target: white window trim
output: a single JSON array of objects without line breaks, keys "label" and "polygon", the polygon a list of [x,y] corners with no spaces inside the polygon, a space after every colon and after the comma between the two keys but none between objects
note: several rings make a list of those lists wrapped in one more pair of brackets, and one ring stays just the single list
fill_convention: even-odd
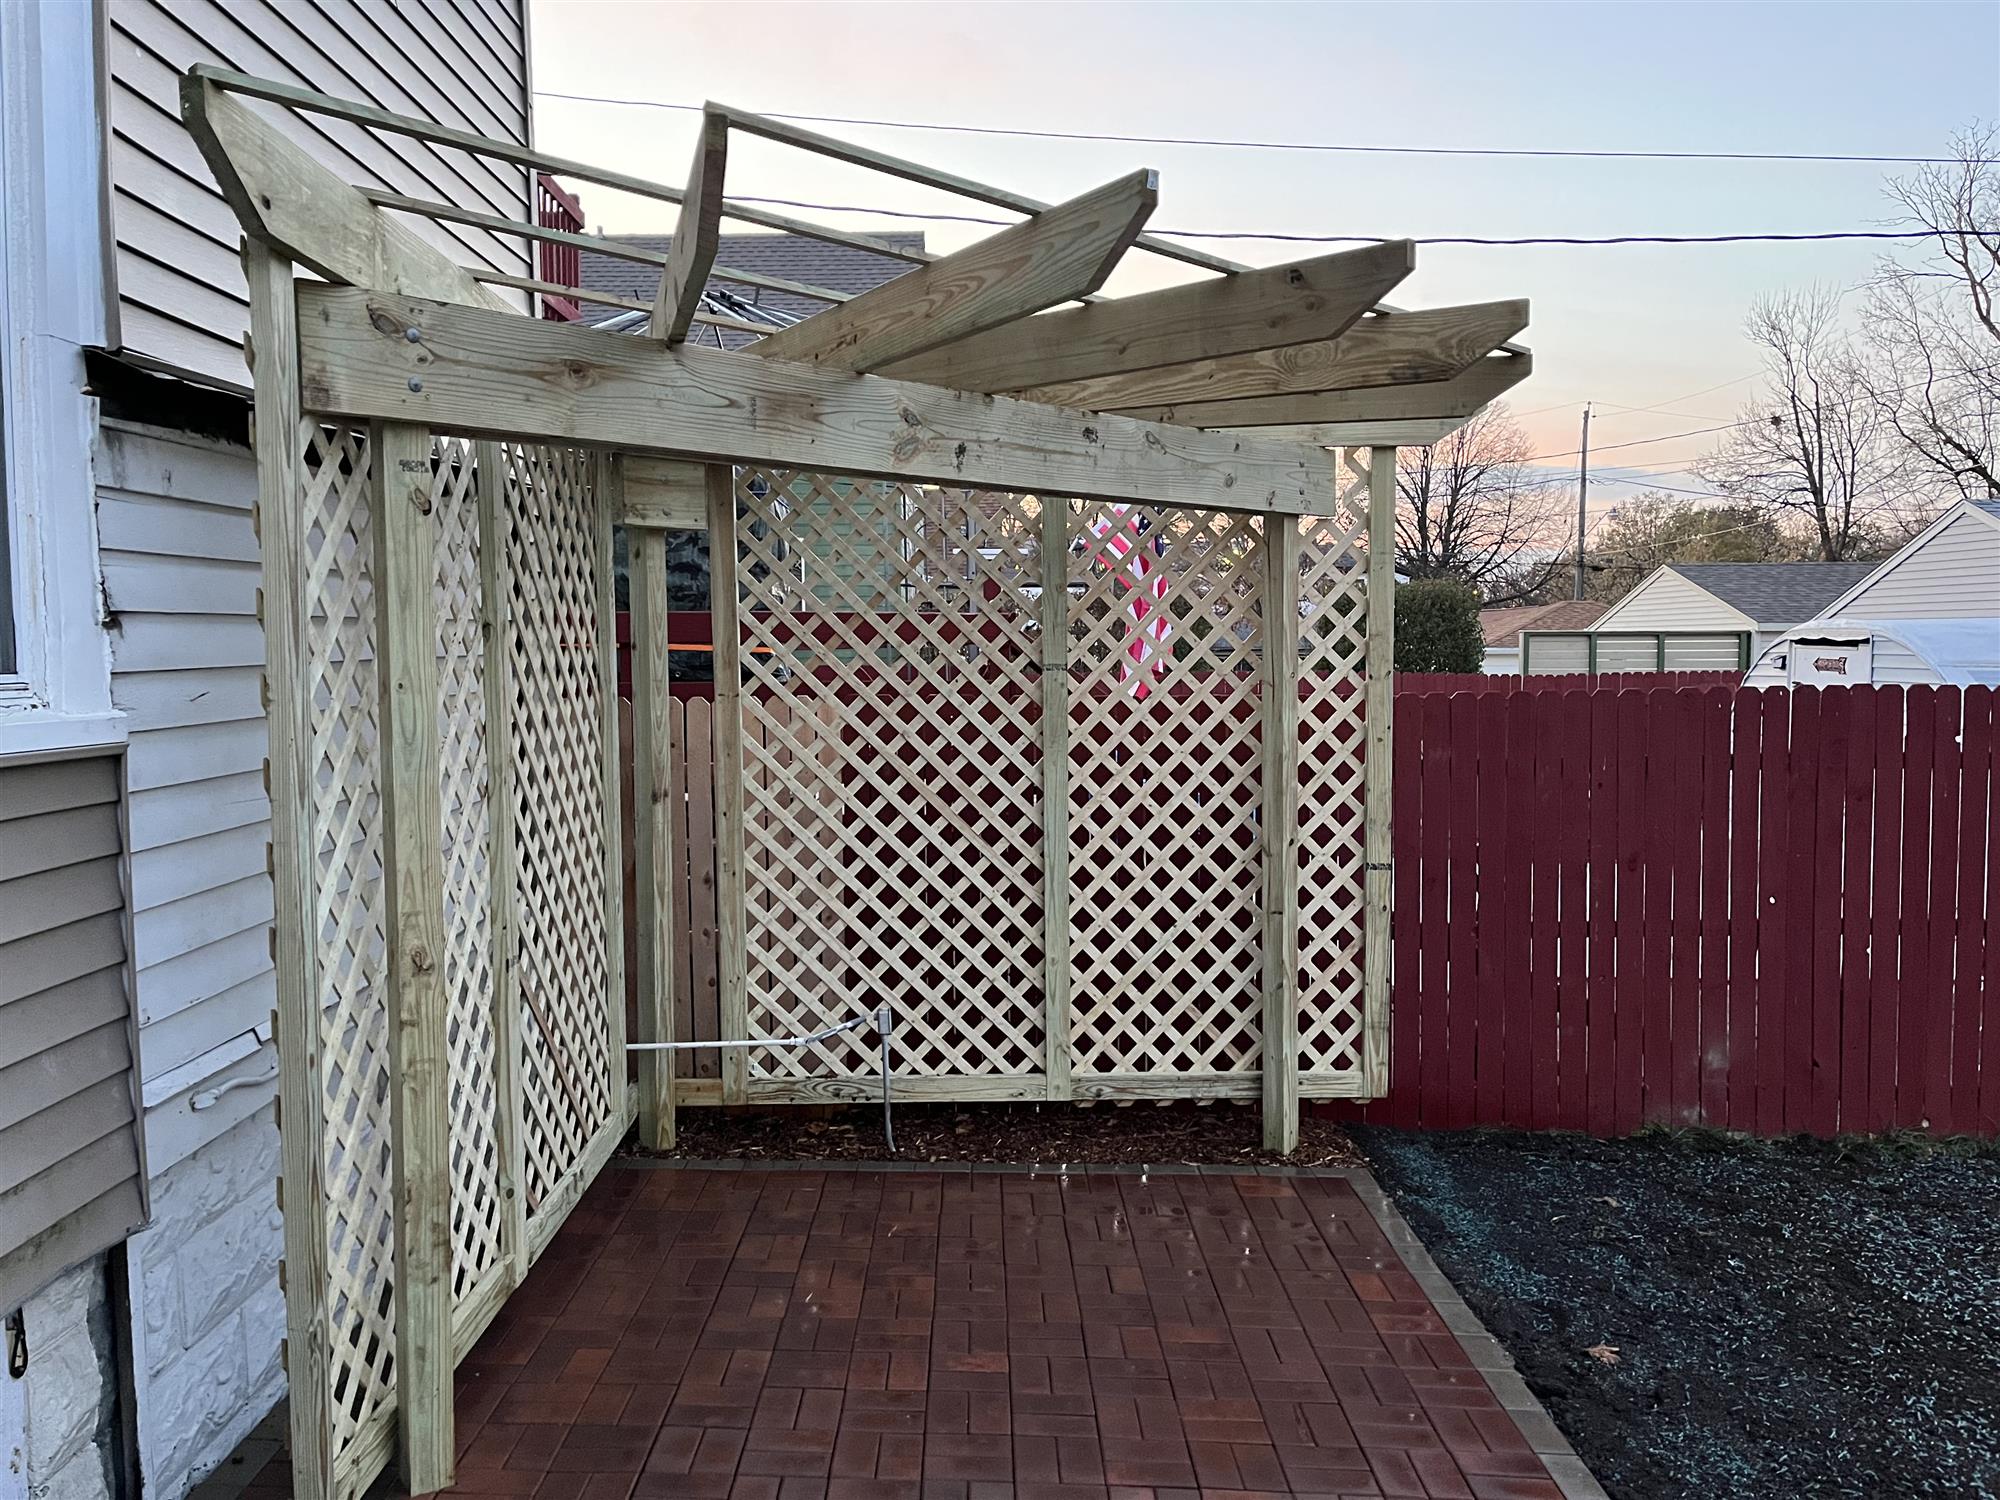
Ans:
[{"label": "white window trim", "polygon": [[92,462],[96,402],[86,396],[83,350],[106,341],[106,312],[102,265],[101,129],[94,48],[95,6],[72,3],[0,3],[0,201],[8,206],[0,232],[0,331],[4,332],[5,521],[10,528],[11,600],[16,624],[17,671],[0,676],[0,756],[120,743],[126,735],[110,694],[110,659],[97,550]]}]

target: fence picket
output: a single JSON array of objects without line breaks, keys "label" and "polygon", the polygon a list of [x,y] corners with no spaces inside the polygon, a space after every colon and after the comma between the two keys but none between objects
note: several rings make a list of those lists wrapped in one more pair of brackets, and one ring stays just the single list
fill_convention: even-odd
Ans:
[{"label": "fence picket", "polygon": [[1867,1117],[1869,1131],[1888,1130],[1897,1120],[1896,1085],[1899,1053],[1900,999],[1897,934],[1900,908],[1903,787],[1905,776],[1905,705],[1900,697],[1878,706],[1871,865],[1875,873],[1870,919],[1870,1080]]},{"label": "fence picket", "polygon": [[1928,1054],[1926,1029],[1932,1015],[1927,994],[1930,914],[1927,887],[1930,870],[1931,809],[1933,800],[1932,763],[1937,735],[1936,694],[1930,687],[1912,687],[1905,693],[1903,824],[1897,957],[1900,996],[1896,1125],[1907,1128],[1921,1127],[1928,1100],[1923,1071]]},{"label": "fence picket", "polygon": [[1994,880],[1990,859],[1994,805],[1995,690],[1973,686],[1962,693],[1961,763],[1962,793],[1959,810],[1959,888],[1957,959],[1953,990],[1956,1013],[1952,1066],[1952,1120],[1959,1129],[1982,1134],[2000,1133],[2000,983],[1996,983],[1990,966],[2000,955],[2000,933],[1995,932]]},{"label": "fence picket", "polygon": [[1835,686],[1820,690],[1814,790],[1814,892],[1807,923],[1811,947],[1812,982],[1808,994],[1809,1069],[1805,1112],[1792,1123],[1819,1136],[1832,1136],[1838,1129],[1839,1046],[1844,854],[1842,841],[1852,688]]},{"label": "fence picket", "polygon": [[1867,946],[1875,883],[1871,855],[1874,814],[1873,785],[1878,744],[1878,695],[1868,690],[1850,693],[1850,718],[1843,795],[1843,838],[1840,973],[1837,1007],[1839,1029],[1838,1098],[1838,1129],[1850,1131],[1867,1128],[1870,1007],[1870,980]]},{"label": "fence picket", "polygon": [[1924,1127],[1944,1135],[1953,1131],[1950,1086],[1955,1008],[1953,972],[1957,932],[1963,918],[1957,887],[1961,767],[1959,735],[1962,724],[1961,690],[1948,686],[1935,689],[1935,733],[1932,764],[1931,851],[1923,992],[1925,997]]}]

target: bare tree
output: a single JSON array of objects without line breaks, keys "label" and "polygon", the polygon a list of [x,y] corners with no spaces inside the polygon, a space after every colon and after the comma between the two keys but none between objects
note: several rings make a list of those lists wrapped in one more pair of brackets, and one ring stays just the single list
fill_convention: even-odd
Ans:
[{"label": "bare tree", "polygon": [[1927,166],[1910,178],[1891,180],[1889,195],[1928,236],[1913,260],[1889,258],[1879,264],[1871,285],[1864,323],[1873,357],[1862,370],[1880,411],[1905,446],[1912,481],[1944,500],[2000,495],[2000,172],[1994,164],[2000,133],[1988,126],[1968,129],[1953,140],[1954,162]]},{"label": "bare tree", "polygon": [[1587,556],[1586,594],[1592,599],[1617,600],[1660,565],[1672,563],[1801,561],[1815,551],[1796,527],[1771,510],[1750,504],[1692,503],[1670,494],[1655,492],[1620,500],[1594,534]]},{"label": "bare tree", "polygon": [[1565,503],[1560,482],[1550,482],[1529,469],[1530,443],[1503,404],[1488,406],[1450,436],[1430,448],[1402,448],[1398,466],[1397,568],[1408,579],[1454,579],[1474,586],[1489,605],[1531,598],[1570,563],[1563,553]]},{"label": "bare tree", "polygon": [[1813,532],[1821,559],[1837,562],[1873,549],[1881,515],[1894,507],[1897,457],[1888,441],[1892,430],[1871,393],[1859,361],[1838,324],[1839,294],[1818,287],[1759,301],[1745,324],[1747,336],[1764,351],[1766,387],[1743,412],[1743,420],[1695,470],[1732,501],[1798,517]]}]

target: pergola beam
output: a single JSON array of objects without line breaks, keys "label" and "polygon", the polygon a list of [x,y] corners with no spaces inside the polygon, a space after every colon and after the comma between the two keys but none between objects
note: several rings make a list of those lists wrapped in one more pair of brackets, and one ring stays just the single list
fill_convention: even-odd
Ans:
[{"label": "pergola beam", "polygon": [[1110,274],[1158,202],[1158,177],[1152,170],[1141,170],[1066,202],[951,255],[864,292],[838,307],[766,337],[753,350],[764,358],[812,362],[827,368],[866,372],[993,329],[1097,290]]},{"label": "pergola beam", "polygon": [[[1309,392],[1239,400],[1185,403],[1147,413],[1154,419],[1216,429],[1295,428],[1301,425],[1452,421],[1459,424],[1532,374],[1532,357],[1525,354],[1494,356],[1478,360],[1451,380],[1348,391]],[[1374,440],[1355,438],[1353,444],[1372,447]]]},{"label": "pergola beam", "polygon": [[376,211],[360,191],[345,182],[215,84],[193,73],[181,79],[183,117],[227,200],[248,235],[282,257],[297,261],[326,279],[511,311],[507,303],[484,287],[452,259],[401,224]]},{"label": "pergola beam", "polygon": [[966,390],[998,392],[1063,381],[1085,380],[1335,338],[1346,332],[1414,268],[1414,246],[1405,240],[1131,296],[1028,318],[884,367],[881,373]]},{"label": "pergola beam", "polygon": [[728,126],[720,116],[704,113],[680,216],[668,253],[668,263],[662,273],[649,326],[650,335],[671,344],[684,343],[715,261],[722,217]]},{"label": "pergola beam", "polygon": [[756,461],[851,475],[1148,503],[1170,494],[1180,504],[1243,511],[1308,512],[1332,482],[1331,458],[1314,448],[1079,412],[688,345],[673,347],[604,331],[358,288],[302,284],[298,287],[302,400],[309,410],[330,415],[427,423],[435,428],[534,442],[576,443],[716,461]]},{"label": "pergola beam", "polygon": [[1520,299],[1370,317],[1335,339],[1177,365],[1096,380],[1041,384],[1016,393],[1024,398],[1160,420],[1179,403],[1210,402],[1451,380],[1527,325],[1528,302]]}]

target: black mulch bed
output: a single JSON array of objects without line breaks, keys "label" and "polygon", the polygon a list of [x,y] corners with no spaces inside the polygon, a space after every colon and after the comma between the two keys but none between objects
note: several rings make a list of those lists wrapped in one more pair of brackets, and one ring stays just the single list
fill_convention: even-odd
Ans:
[{"label": "black mulch bed", "polygon": [[[1739,1141],[1705,1133],[1650,1134],[1611,1143],[1572,1135],[1475,1132],[1421,1134],[1354,1128],[1380,1180],[1471,1306],[1518,1361],[1523,1377],[1616,1500],[1803,1500],[1807,1497],[1989,1497],[2000,1495],[2000,1151],[1990,1146]],[[1614,1365],[1585,1353],[1595,1345],[1619,1351]]]},{"label": "black mulch bed", "polygon": [[[1259,1111],[1233,1103],[1104,1105],[987,1103],[976,1105],[896,1105],[892,1114],[900,1160],[948,1163],[1149,1164],[1288,1164],[1303,1166],[1362,1166],[1343,1130],[1327,1121],[1308,1118],[1302,1124],[1300,1152],[1288,1159],[1262,1150]],[[785,1107],[773,1110],[693,1108],[678,1112],[676,1157],[697,1159],[880,1160],[886,1156],[879,1107]]]}]

